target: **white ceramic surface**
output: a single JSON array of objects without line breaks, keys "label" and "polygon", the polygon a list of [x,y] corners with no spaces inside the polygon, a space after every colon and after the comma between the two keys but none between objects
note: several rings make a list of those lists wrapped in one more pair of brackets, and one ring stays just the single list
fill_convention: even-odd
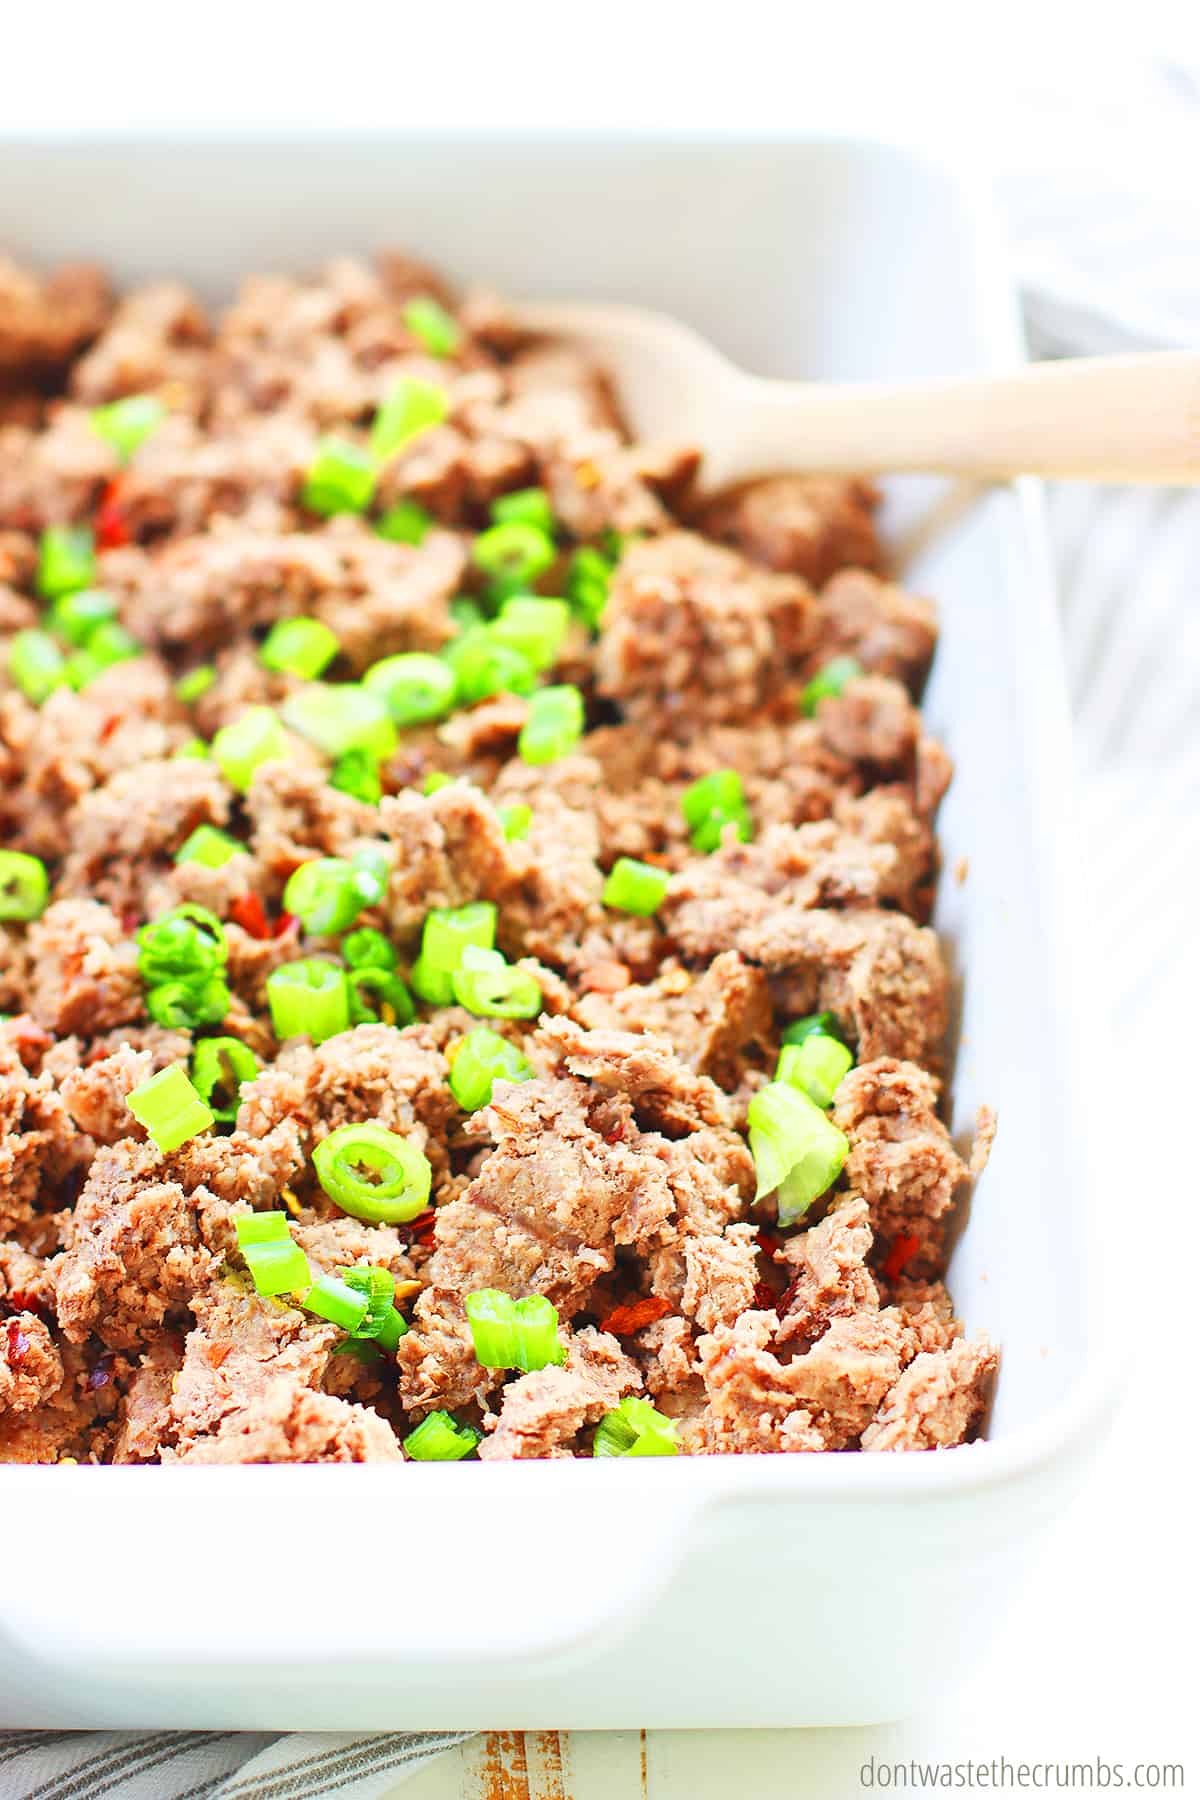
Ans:
[{"label": "white ceramic surface", "polygon": [[[1038,1529],[1079,1474],[1107,1393],[1097,1326],[1101,1288],[1082,1096],[1085,1058],[1059,852],[1068,763],[1065,704],[1037,493],[999,490],[935,540],[905,574],[939,598],[945,624],[927,709],[959,765],[941,820],[947,870],[966,859],[967,881],[944,880],[937,918],[964,992],[952,1122],[963,1133],[983,1099],[999,1107],[1002,1129],[950,1272],[960,1312],[1002,1339],[1006,1357],[989,1441],[935,1456],[702,1459],[635,1466],[583,1463],[476,1467],[0,1470],[0,1518],[13,1545],[34,1518],[50,1558],[8,1559],[0,1594],[0,1723],[376,1728],[395,1725],[571,1727],[861,1723],[899,1716],[939,1689],[1014,1590]],[[218,299],[241,269],[306,265],[327,252],[396,242],[519,294],[626,299],[686,318],[744,366],[769,374],[884,379],[1004,368],[1021,355],[1010,291],[985,219],[946,174],[914,156],[866,142],[536,139],[444,135],[314,143],[0,143],[0,243],[41,260],[95,253],[122,278],[182,272]],[[245,1521],[270,1531],[273,1567],[313,1572],[303,1603],[262,1610],[243,1586],[230,1540]],[[913,482],[888,494],[893,524],[908,529],[937,495]],[[328,1562],[316,1549],[327,1528],[348,1547]],[[369,1570],[370,1604],[355,1605],[353,1575]]]}]

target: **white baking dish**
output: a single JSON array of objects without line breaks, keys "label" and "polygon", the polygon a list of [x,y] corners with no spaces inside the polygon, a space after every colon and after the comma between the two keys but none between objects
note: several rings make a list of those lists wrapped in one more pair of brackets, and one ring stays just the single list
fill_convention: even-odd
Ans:
[{"label": "white baking dish", "polygon": [[[981,1100],[998,1106],[1002,1129],[950,1275],[961,1313],[1003,1341],[1005,1362],[988,1442],[909,1458],[844,1455],[525,1465],[207,1469],[0,1469],[5,1571],[0,1586],[0,1723],[304,1728],[796,1725],[875,1722],[902,1714],[948,1681],[1014,1588],[1036,1533],[1079,1471],[1105,1405],[1098,1344],[1097,1195],[1080,1106],[1085,1038],[1071,984],[1059,861],[1067,760],[1064,694],[1038,498],[1033,491],[996,491],[905,571],[941,601],[945,625],[927,708],[959,764],[941,822],[948,871],[966,859],[966,884],[944,880],[938,918],[964,991],[952,1124],[965,1133]],[[747,366],[766,373],[848,378],[939,374],[1002,367],[1022,355],[1007,278],[980,212],[946,173],[896,148],[825,140],[711,142],[486,136],[363,141],[0,143],[0,244],[40,262],[95,254],[124,278],[179,272],[219,298],[243,269],[308,266],[328,252],[397,242],[516,294],[644,301],[690,321]],[[912,485],[890,497],[898,517],[927,502],[930,489]]]}]

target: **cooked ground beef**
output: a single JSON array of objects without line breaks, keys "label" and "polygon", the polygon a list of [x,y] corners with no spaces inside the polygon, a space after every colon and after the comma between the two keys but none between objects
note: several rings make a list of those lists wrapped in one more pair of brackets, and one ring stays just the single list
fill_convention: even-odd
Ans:
[{"label": "cooked ground beef", "polygon": [[[435,273],[406,257],[337,261],[311,279],[253,276],[221,316],[170,279],[113,298],[100,271],[70,267],[44,279],[0,260],[0,1461],[141,1463],[402,1460],[442,1427],[485,1460],[593,1455],[647,1428],[686,1453],[939,1449],[982,1430],[999,1355],[986,1338],[965,1338],[942,1279],[954,1209],[985,1160],[995,1121],[982,1116],[974,1154],[956,1149],[939,1114],[950,979],[929,915],[939,866],[934,817],[952,771],[917,707],[938,634],[933,606],[888,579],[868,482],[780,475],[706,497],[692,445],[631,443],[604,373],[578,348],[531,340],[492,295],[455,297]],[[775,1080],[787,1026],[818,1012],[851,1068],[821,1100],[844,1155],[797,1209],[757,1190],[756,1097]],[[164,1070],[199,1072],[198,1046],[213,1035],[241,1040],[257,1072],[211,1096],[224,1115],[163,1149],[140,1094]],[[384,1132],[429,1178],[409,1207],[361,1191],[354,1216],[322,1159],[363,1127]],[[466,907],[494,923],[498,1002],[459,972],[448,991],[419,959],[430,913]],[[161,985],[138,933],[178,909],[220,952],[212,985]],[[273,1002],[277,970],[321,958],[345,1009],[326,1029],[295,1032]],[[495,1361],[481,1360],[468,1299],[484,1291],[554,1309],[535,1353],[527,1325]],[[241,1234],[264,1213],[307,1263],[308,1281],[273,1296]],[[408,712],[375,665],[412,654],[449,672],[446,703]],[[255,718],[277,720],[269,755],[239,771],[212,738]],[[325,858],[353,917],[312,914],[290,878]],[[535,751],[545,686],[565,691],[584,722]],[[387,1343],[342,1279],[357,1268],[393,1295]],[[483,1030],[514,1060],[482,1085],[466,1076]],[[262,650],[281,623],[326,654],[313,665]],[[359,983],[350,925],[397,967]],[[67,527],[82,570],[57,582],[48,562]],[[651,898],[630,912],[617,903],[625,857]],[[722,811],[693,817],[706,777],[728,796]],[[570,616],[517,603],[566,593]]]}]

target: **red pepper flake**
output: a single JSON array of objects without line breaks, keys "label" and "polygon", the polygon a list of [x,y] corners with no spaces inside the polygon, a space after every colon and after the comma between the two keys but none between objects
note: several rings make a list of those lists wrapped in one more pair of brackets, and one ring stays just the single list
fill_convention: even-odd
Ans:
[{"label": "red pepper flake", "polygon": [[919,1239],[912,1234],[901,1233],[894,1240],[883,1266],[883,1273],[887,1280],[894,1282],[901,1277],[907,1264],[911,1261],[920,1247]]},{"label": "red pepper flake", "polygon": [[128,906],[121,910],[119,917],[123,932],[130,933],[138,927],[141,917],[140,911],[136,907]]},{"label": "red pepper flake", "polygon": [[256,893],[237,897],[230,905],[229,912],[230,918],[257,940],[266,940],[275,935],[260,898]]},{"label": "red pepper flake", "polygon": [[427,1245],[432,1242],[434,1225],[436,1218],[436,1209],[431,1207],[426,1209],[409,1222],[407,1228],[413,1239],[423,1245]]},{"label": "red pepper flake", "polygon": [[8,1311],[15,1313],[30,1313],[42,1318],[48,1311],[49,1305],[48,1301],[23,1290],[13,1290],[0,1300],[0,1304]]},{"label": "red pepper flake", "polygon": [[105,550],[123,547],[132,543],[133,539],[121,502],[121,486],[119,476],[108,483],[101,498],[95,517],[95,542],[98,549]]},{"label": "red pepper flake", "polygon": [[619,1336],[627,1336],[664,1317],[672,1311],[671,1303],[662,1296],[647,1296],[617,1307],[601,1323],[601,1329]]},{"label": "red pepper flake", "polygon": [[280,914],[270,934],[276,938],[280,938],[290,931],[297,925],[297,917],[285,911]]},{"label": "red pepper flake", "polygon": [[31,1347],[29,1338],[16,1319],[7,1324],[7,1358],[10,1368],[15,1369],[21,1366]]},{"label": "red pepper flake", "polygon": [[777,1298],[769,1282],[761,1278],[755,1285],[753,1297],[753,1309],[758,1310],[778,1310],[781,1316],[785,1309],[785,1303],[793,1290],[786,1290],[782,1297]]}]

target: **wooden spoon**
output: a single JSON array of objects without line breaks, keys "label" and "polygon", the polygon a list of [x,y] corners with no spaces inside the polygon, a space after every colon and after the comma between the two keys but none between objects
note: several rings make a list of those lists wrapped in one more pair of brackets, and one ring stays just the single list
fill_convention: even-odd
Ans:
[{"label": "wooden spoon", "polygon": [[532,331],[578,341],[592,351],[614,381],[626,421],[637,439],[686,441],[703,448],[705,485],[714,488],[779,470],[872,473],[916,471],[1002,481],[1021,474],[1099,482],[1178,484],[1200,481],[1200,352],[1152,352],[1027,365],[1007,374],[885,384],[839,384],[764,379],[741,371],[695,331],[665,315],[620,304],[546,304],[519,308],[520,323]]}]

